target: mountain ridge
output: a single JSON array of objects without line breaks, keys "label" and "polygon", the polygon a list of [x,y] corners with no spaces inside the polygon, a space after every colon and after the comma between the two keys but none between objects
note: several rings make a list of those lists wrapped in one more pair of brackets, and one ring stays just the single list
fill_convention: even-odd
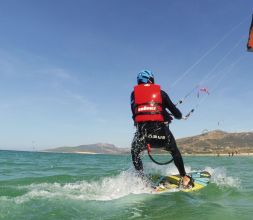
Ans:
[{"label": "mountain ridge", "polygon": [[[231,152],[242,153],[253,153],[253,132],[233,132],[231,133],[219,130],[212,130],[214,131],[205,132],[201,134],[177,139],[177,144],[182,154],[222,154]],[[51,152],[73,153],[100,154],[130,154],[130,148],[124,148],[116,147],[115,145],[106,143],[96,143],[94,144],[85,144],[77,146],[70,147],[70,146],[59,147],[50,149],[44,151]]]},{"label": "mountain ridge", "polygon": [[237,152],[244,153],[253,152],[253,132],[231,132],[231,133],[219,130],[215,130],[213,131],[207,132],[197,135],[191,137],[181,138],[177,140],[177,143],[183,153],[191,154],[206,153],[222,153]]}]

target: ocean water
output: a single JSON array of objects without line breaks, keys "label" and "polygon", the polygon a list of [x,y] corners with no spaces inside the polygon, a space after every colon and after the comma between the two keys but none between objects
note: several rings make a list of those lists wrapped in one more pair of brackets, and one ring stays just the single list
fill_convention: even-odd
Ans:
[{"label": "ocean water", "polygon": [[[253,220],[253,157],[184,157],[185,165],[187,172],[205,169],[212,174],[211,183],[204,189],[196,192],[188,193],[173,191],[162,194],[154,194],[150,188],[135,173],[132,166],[130,155],[121,156],[105,155],[84,155],[29,152],[0,151],[0,219],[26,220],[33,219],[39,220],[56,219],[118,219],[163,219],[184,220],[188,219],[223,220]],[[176,174],[177,170],[174,165],[160,166],[153,164],[148,158],[144,158],[145,173]]]}]

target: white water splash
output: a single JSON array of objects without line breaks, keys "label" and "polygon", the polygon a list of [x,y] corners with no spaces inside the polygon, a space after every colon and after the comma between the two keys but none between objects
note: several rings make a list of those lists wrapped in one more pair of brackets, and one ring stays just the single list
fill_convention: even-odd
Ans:
[{"label": "white water splash", "polygon": [[[156,173],[167,176],[170,175],[174,175],[178,174],[178,170],[174,164],[172,163],[168,165],[164,165],[164,166],[157,165],[151,162],[147,163],[146,164],[144,170],[148,173]],[[187,173],[192,172],[191,167],[189,166],[185,166],[185,169]]]},{"label": "white water splash", "polygon": [[[229,176],[228,176],[225,168],[224,167],[210,168],[212,167],[207,167],[202,170],[208,171],[211,175],[211,183],[213,183],[220,187],[229,187],[240,188],[241,183],[239,179],[235,177]],[[153,163],[147,163],[144,169],[151,173],[158,173],[162,175],[173,175],[178,174],[178,171],[174,164],[172,164],[165,166],[160,166]],[[195,170],[193,169],[189,166],[185,166],[186,173],[188,173],[196,171],[203,171],[201,170]]]},{"label": "white water splash", "polygon": [[220,167],[216,168],[206,167],[205,170],[209,172],[211,175],[211,183],[214,183],[220,187],[229,187],[240,188],[241,183],[239,179],[235,177],[229,176],[228,176],[225,168],[224,167]]},{"label": "white water splash", "polygon": [[[76,200],[82,200],[87,201],[89,200],[104,201],[117,199],[131,194],[142,194],[146,193],[150,194],[154,192],[147,183],[137,176],[135,172],[131,169],[127,171],[123,171],[119,174],[115,176],[109,177],[104,178],[99,181],[78,181],[78,182],[62,184],[58,183],[49,183],[33,184],[25,186],[20,186],[19,189],[25,189],[28,191],[25,194],[14,198],[1,197],[1,200],[11,200],[18,204],[28,202],[34,199],[49,199],[62,198]],[[204,170],[208,171],[212,175],[211,182],[215,184],[220,187],[240,187],[240,180],[234,177],[227,176],[225,168],[215,168],[207,167]],[[163,175],[171,175],[179,173],[177,169],[173,164],[164,167],[156,165],[152,163],[147,163],[144,170],[148,173],[155,173]],[[191,167],[186,167],[186,173],[195,171],[197,170],[192,170]]]},{"label": "white water splash", "polygon": [[133,172],[129,171],[122,171],[119,175],[111,177],[107,177],[99,181],[81,181],[73,183],[62,184],[58,183],[51,183],[33,184],[25,186],[21,186],[20,188],[24,188],[29,191],[21,196],[14,198],[15,203],[22,203],[30,201],[32,199],[36,199],[40,198],[47,199],[53,198],[62,197],[75,200],[97,200],[103,201],[117,199],[125,196],[131,194],[136,194],[151,193],[153,192],[149,185]]}]

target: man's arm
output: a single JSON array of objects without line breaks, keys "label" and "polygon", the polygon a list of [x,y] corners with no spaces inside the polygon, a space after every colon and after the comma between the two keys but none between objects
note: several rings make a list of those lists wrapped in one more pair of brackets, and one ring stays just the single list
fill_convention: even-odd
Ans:
[{"label": "man's arm", "polygon": [[134,92],[132,92],[131,95],[131,105],[132,117],[134,121],[135,104],[134,99]]},{"label": "man's arm", "polygon": [[182,114],[178,108],[173,104],[169,97],[167,93],[162,90],[161,91],[162,98],[163,104],[163,106],[169,110],[176,119],[182,119]]}]

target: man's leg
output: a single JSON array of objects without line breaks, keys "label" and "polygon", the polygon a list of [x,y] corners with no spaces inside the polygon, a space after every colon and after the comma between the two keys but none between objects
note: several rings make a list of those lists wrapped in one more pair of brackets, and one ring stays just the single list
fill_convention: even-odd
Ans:
[{"label": "man's leg", "polygon": [[136,132],[132,142],[131,152],[133,165],[134,165],[135,169],[142,174],[143,174],[143,166],[142,161],[140,155],[140,154],[144,149],[145,147],[143,141],[140,140],[140,135]]},{"label": "man's leg", "polygon": [[166,130],[168,131],[166,131],[169,136],[169,138],[170,142],[168,146],[168,150],[170,151],[174,161],[174,163],[178,170],[181,176],[185,176],[186,174],[182,157],[180,152],[177,146],[176,141],[173,135],[167,126]]},{"label": "man's leg", "polygon": [[170,142],[168,148],[169,151],[171,151],[171,154],[174,160],[174,163],[177,168],[179,172],[181,177],[182,177],[182,183],[184,187],[192,187],[194,185],[190,177],[186,175],[186,174],[182,157],[180,152],[177,146],[176,141],[173,135],[169,129],[169,127],[167,127],[167,131],[170,136]]}]

